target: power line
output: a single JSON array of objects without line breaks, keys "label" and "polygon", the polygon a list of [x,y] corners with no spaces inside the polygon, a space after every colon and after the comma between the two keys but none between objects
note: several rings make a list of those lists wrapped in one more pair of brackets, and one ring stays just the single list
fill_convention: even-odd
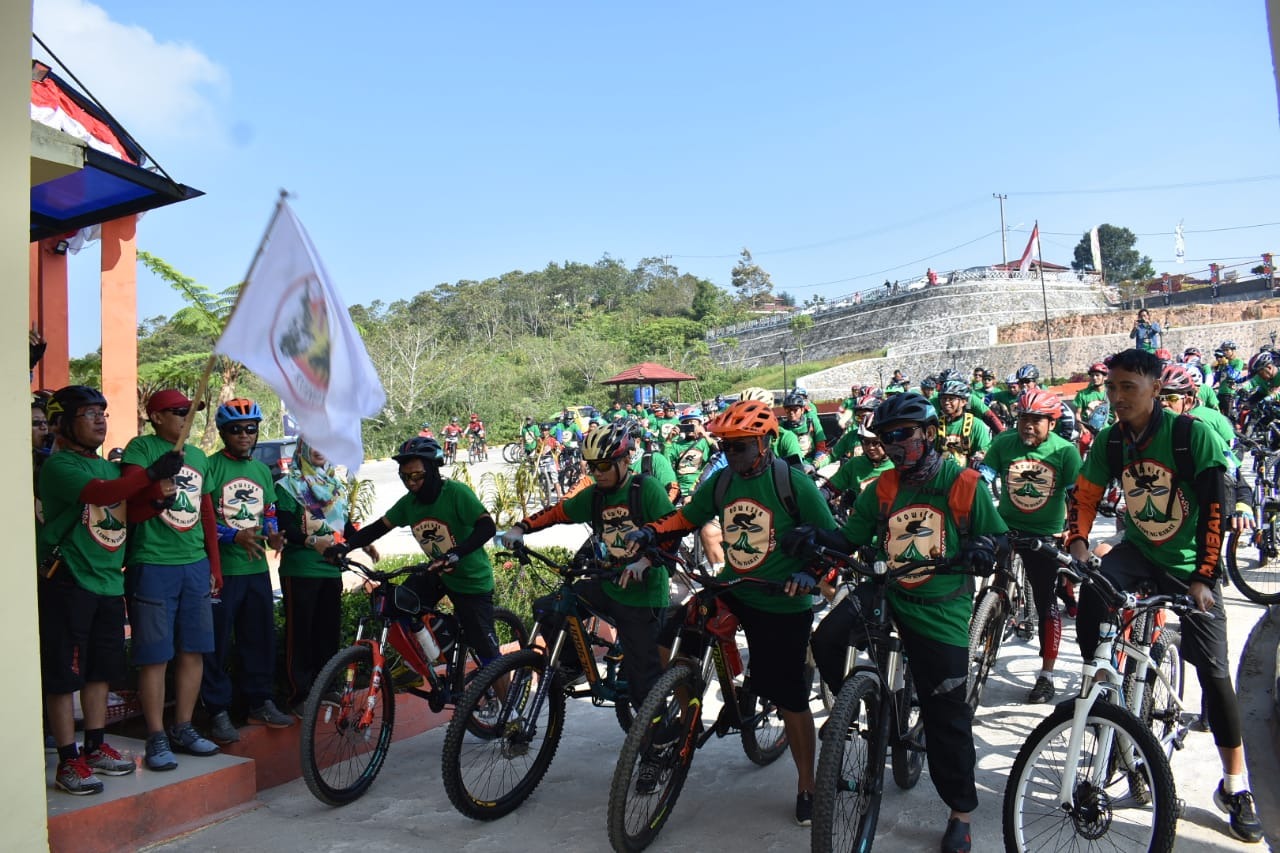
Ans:
[{"label": "power line", "polygon": [[[1184,234],[1218,233],[1227,231],[1242,230],[1266,227],[1280,226],[1280,222],[1270,222],[1252,224],[1200,229],[1184,229]],[[1177,232],[1169,231],[1167,232],[1148,232],[1136,233],[1134,237],[1149,237],[1172,236]],[[1069,237],[1074,237],[1077,232],[1053,232],[1041,231],[1041,235],[1051,235]]]},{"label": "power line", "polygon": [[1099,189],[1069,189],[1025,191],[1010,193],[1011,195],[1026,196],[1075,195],[1109,194],[1113,193],[1155,191],[1266,182],[1280,180],[1280,174],[1269,174],[1257,176],[1155,185],[1105,188]]},{"label": "power line", "polygon": [[876,271],[839,279],[803,285],[789,285],[785,286],[786,291],[806,289],[861,280],[875,277],[919,264],[965,247],[999,233],[999,231],[991,231],[962,243],[929,255],[894,266]]}]

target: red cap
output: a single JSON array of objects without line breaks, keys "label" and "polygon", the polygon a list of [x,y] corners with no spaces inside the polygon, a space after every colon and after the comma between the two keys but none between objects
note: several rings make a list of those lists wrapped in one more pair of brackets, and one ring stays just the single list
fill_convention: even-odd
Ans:
[{"label": "red cap", "polygon": [[[180,391],[175,389],[166,389],[154,393],[147,402],[146,410],[148,414],[169,409],[184,408],[190,408],[192,404],[191,400]],[[202,403],[195,407],[199,410],[203,410],[206,406]]]}]

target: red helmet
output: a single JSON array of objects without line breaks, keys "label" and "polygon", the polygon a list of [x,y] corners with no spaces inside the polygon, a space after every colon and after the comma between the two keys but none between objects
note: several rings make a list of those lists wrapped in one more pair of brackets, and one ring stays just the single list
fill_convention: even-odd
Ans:
[{"label": "red helmet", "polygon": [[1197,386],[1189,370],[1184,366],[1177,364],[1172,364],[1164,367],[1161,376],[1161,385],[1162,393],[1169,394],[1175,394],[1192,395],[1197,393]]},{"label": "red helmet", "polygon": [[1018,414],[1042,416],[1051,418],[1056,420],[1061,414],[1061,401],[1057,394],[1043,389],[1024,392],[1017,398]]},{"label": "red helmet", "polygon": [[1103,375],[1109,375],[1109,368],[1102,362],[1097,362],[1090,365],[1087,372],[1090,373],[1100,373]]},{"label": "red helmet", "polygon": [[475,421],[479,420],[479,415],[475,413],[471,413],[473,414],[470,414],[470,419],[471,421]]},{"label": "red helmet", "polygon": [[1167,348],[1160,348],[1155,351],[1155,356],[1163,362],[1168,363],[1173,361],[1172,353]]}]

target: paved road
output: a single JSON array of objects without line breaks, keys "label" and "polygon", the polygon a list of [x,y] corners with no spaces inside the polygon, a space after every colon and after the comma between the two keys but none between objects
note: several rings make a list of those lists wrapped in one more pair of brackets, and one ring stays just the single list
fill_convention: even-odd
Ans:
[{"label": "paved road", "polygon": [[[363,850],[556,851],[598,851],[608,849],[605,814],[609,784],[623,736],[610,710],[571,700],[564,739],[545,780],[521,809],[499,821],[479,824],[456,814],[443,793],[440,777],[441,729],[393,745],[383,771],[368,795],[347,807],[332,810],[313,799],[301,780],[263,792],[259,809],[156,848],[167,851],[249,850],[269,849],[275,853]],[[808,831],[792,823],[795,771],[785,757],[768,768],[757,768],[746,759],[736,739],[712,740],[697,756],[684,791],[662,835],[651,849],[658,851],[794,851],[808,848]],[[1034,647],[1014,641],[1003,651],[975,722],[980,806],[974,817],[974,851],[1002,851],[1000,805],[1007,773],[1024,738],[1048,709],[1021,705],[1020,700],[1033,682],[1039,662]],[[1266,623],[1266,610],[1227,592],[1231,649],[1236,660],[1254,628],[1273,631],[1258,647],[1272,651],[1242,663],[1239,679],[1251,773],[1267,826],[1280,829],[1280,814],[1274,792],[1277,762],[1269,732],[1275,626]],[[1221,772],[1210,734],[1193,733],[1172,764],[1187,808],[1178,828],[1177,850],[1199,853],[1266,848],[1241,844],[1230,838],[1210,796]],[[890,783],[882,805],[877,849],[891,851],[935,851],[947,814],[926,775],[915,789],[901,792]],[[1074,627],[1066,625],[1058,672],[1068,689],[1078,687],[1080,659],[1075,652]],[[1191,672],[1186,694],[1193,708],[1199,703],[1199,689]]]}]

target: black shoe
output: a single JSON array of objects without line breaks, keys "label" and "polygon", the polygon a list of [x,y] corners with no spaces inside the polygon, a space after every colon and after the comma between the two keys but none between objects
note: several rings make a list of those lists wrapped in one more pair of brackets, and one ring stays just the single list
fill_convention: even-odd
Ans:
[{"label": "black shoe", "polygon": [[809,826],[812,824],[813,802],[813,794],[810,792],[801,792],[796,796],[795,815],[796,823],[801,826]]},{"label": "black shoe", "polygon": [[1252,795],[1248,790],[1229,794],[1225,793],[1221,781],[1214,793],[1214,801],[1219,810],[1229,815],[1229,827],[1232,835],[1238,839],[1250,843],[1257,843],[1263,838],[1262,826],[1256,812]]},{"label": "black shoe", "polygon": [[1055,688],[1051,679],[1043,676],[1039,676],[1036,681],[1033,687],[1028,694],[1026,700],[1027,704],[1042,704],[1047,702],[1055,695]]},{"label": "black shoe", "polygon": [[940,847],[941,853],[970,853],[971,849],[970,823],[963,822],[957,818],[951,818],[942,838]]},{"label": "black shoe", "polygon": [[647,755],[642,759],[638,774],[636,784],[636,793],[642,795],[652,795],[657,791],[661,770],[661,765],[655,756]]}]

